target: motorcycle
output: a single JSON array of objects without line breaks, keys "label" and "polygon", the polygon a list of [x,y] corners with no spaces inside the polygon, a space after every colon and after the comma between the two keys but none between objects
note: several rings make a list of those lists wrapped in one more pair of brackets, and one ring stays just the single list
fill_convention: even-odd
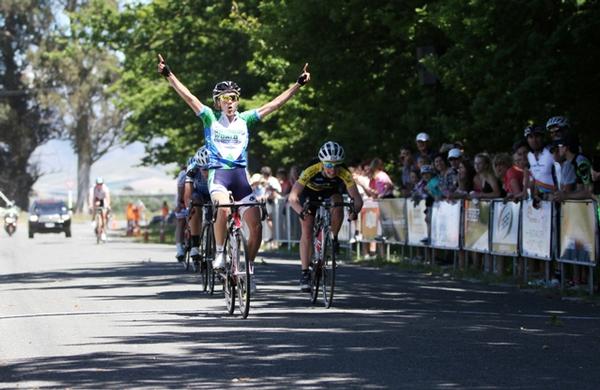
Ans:
[{"label": "motorcycle", "polygon": [[4,228],[6,232],[9,236],[11,236],[15,233],[17,225],[18,215],[13,211],[8,211],[4,216]]}]

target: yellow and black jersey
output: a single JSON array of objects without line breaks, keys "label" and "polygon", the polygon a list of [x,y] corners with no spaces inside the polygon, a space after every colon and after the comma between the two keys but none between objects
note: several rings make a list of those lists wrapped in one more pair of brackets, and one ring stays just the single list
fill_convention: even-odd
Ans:
[{"label": "yellow and black jersey", "polygon": [[345,164],[342,164],[338,167],[336,176],[332,178],[326,177],[323,173],[323,163],[318,159],[313,159],[302,172],[298,180],[299,183],[313,191],[319,192],[337,190],[338,190],[342,184],[347,189],[355,185],[352,175],[348,168]]}]

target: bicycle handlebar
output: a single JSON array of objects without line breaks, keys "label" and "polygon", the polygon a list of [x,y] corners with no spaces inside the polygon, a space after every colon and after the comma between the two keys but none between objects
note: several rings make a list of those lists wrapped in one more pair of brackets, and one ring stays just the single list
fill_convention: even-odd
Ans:
[{"label": "bicycle handlebar", "polygon": [[348,207],[350,214],[356,214],[355,209],[354,203],[352,197],[350,202],[332,202],[328,199],[324,200],[320,200],[314,201],[307,200],[304,202],[303,209],[301,216],[305,215],[308,211],[311,206],[322,207],[329,209],[336,207]]}]

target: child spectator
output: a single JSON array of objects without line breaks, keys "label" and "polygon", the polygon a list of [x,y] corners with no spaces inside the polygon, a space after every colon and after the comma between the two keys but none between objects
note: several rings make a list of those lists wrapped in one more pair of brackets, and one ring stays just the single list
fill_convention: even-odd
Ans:
[{"label": "child spectator", "polygon": [[369,188],[373,191],[370,193],[373,198],[393,198],[393,184],[389,176],[383,169],[384,168],[382,159],[376,158],[372,160],[369,168],[372,175],[369,184]]}]

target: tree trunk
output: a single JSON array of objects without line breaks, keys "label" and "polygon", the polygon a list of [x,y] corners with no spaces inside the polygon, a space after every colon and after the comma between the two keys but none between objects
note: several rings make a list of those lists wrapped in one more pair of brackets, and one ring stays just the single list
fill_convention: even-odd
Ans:
[{"label": "tree trunk", "polygon": [[90,185],[90,176],[91,166],[93,162],[92,151],[92,142],[89,130],[88,129],[88,114],[81,114],[79,118],[76,128],[74,140],[75,144],[76,153],[78,157],[77,196],[77,200],[75,209],[78,213],[84,211],[84,205],[87,205],[88,199],[88,193]]}]

